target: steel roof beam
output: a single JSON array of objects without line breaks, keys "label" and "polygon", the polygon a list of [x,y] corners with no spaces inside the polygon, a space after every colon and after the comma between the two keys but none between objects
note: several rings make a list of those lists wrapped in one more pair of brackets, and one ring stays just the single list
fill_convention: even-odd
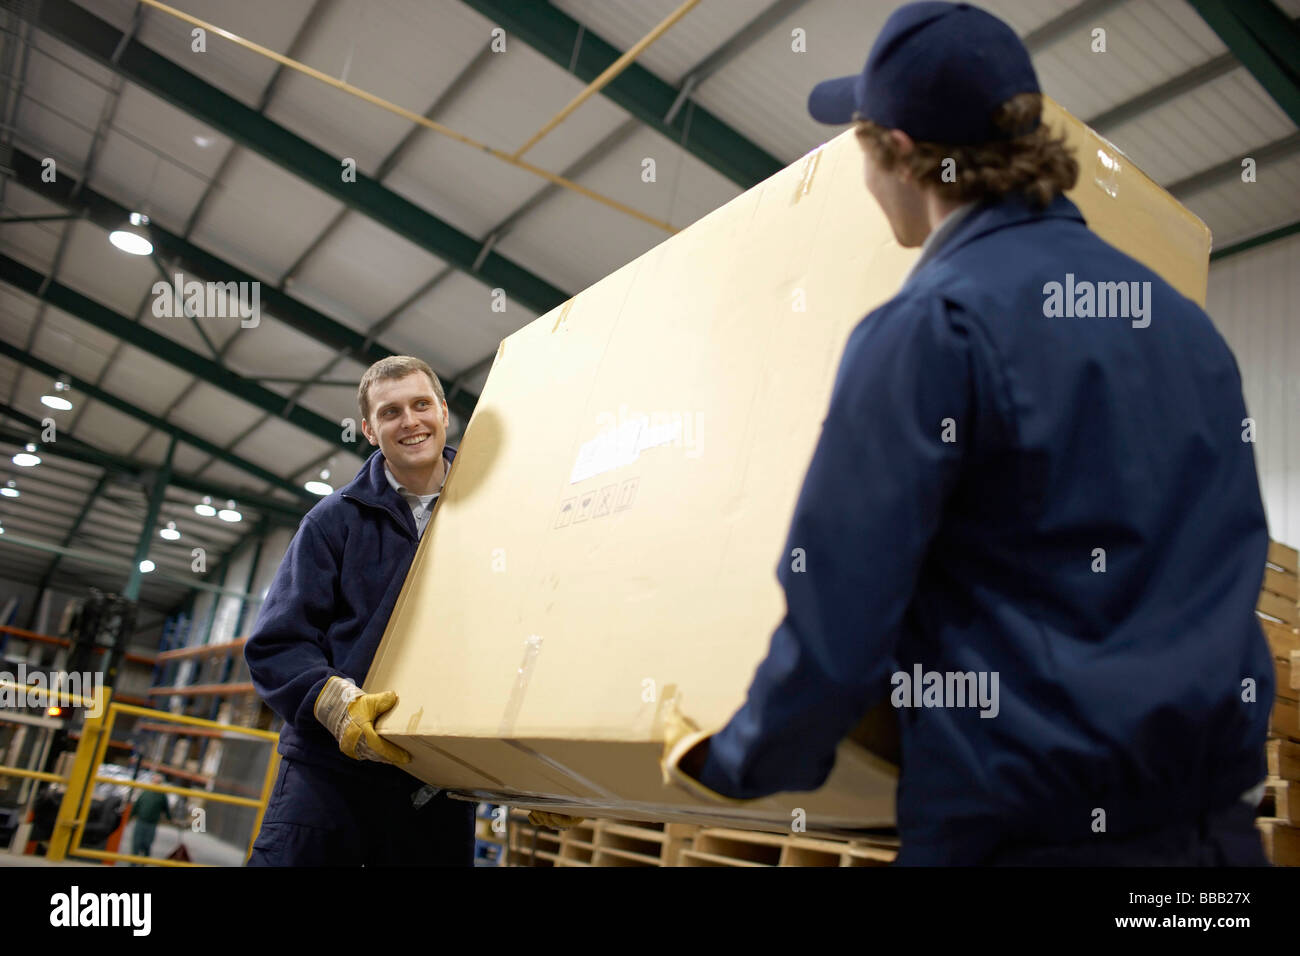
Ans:
[{"label": "steel roof beam", "polygon": [[[201,249],[180,236],[151,221],[150,232],[160,256],[187,274],[213,281],[260,282],[260,300],[263,308],[284,325],[349,358],[368,365],[396,353],[375,341],[374,336],[356,331],[293,297],[276,287]],[[40,160],[17,148],[13,153],[14,180],[27,189],[82,215],[105,230],[113,230],[126,220],[130,210],[72,177],[62,173],[54,184],[42,182]],[[472,414],[475,396],[466,394],[456,409],[466,419]]]},{"label": "steel roof beam", "polygon": [[1185,202],[1185,197],[1223,182],[1239,177],[1242,171],[1242,157],[1254,158],[1258,168],[1279,160],[1286,159],[1300,151],[1300,131],[1279,140],[1250,149],[1243,150],[1239,156],[1231,158],[1194,174],[1165,187],[1168,192],[1176,198]]},{"label": "steel roof beam", "polygon": [[1300,125],[1300,26],[1269,0],[1187,0],[1295,124]]},{"label": "steel roof beam", "polygon": [[[677,101],[681,90],[662,80],[639,63],[633,63],[600,92],[642,122],[676,143],[742,188],[749,188],[783,168],[786,164],[697,103],[690,115],[690,135],[683,144],[687,111],[677,110],[669,122],[665,120]],[[591,82],[624,53],[551,4],[510,2],[506,0],[463,0],[469,6],[587,84]]]},{"label": "steel roof beam", "polygon": [[1126,0],[1085,0],[1029,32],[1022,39],[1024,44],[1031,54],[1039,52],[1081,27],[1088,25],[1114,8],[1123,4]]},{"label": "steel roof beam", "polygon": [[[292,494],[305,503],[313,500],[300,486],[246,459],[222,449],[214,443],[200,437],[177,425],[168,422],[89,383],[70,376],[69,380],[77,391],[141,422],[175,436],[197,449],[214,456],[254,477]],[[64,374],[63,370],[0,339],[0,354],[55,380]]]},{"label": "steel roof beam", "polygon": [[[246,491],[227,488],[219,484],[196,477],[173,473],[171,485],[200,495],[209,495],[215,498],[236,500],[259,511],[276,515],[285,523],[296,526],[307,508],[295,508],[293,504]],[[84,441],[65,434],[55,444],[46,444],[43,450],[52,455],[59,456],[119,473],[137,482],[141,480],[141,476],[154,468],[153,464],[130,459],[103,451]],[[39,433],[42,427],[40,421],[14,408],[0,404],[0,413]],[[31,436],[0,426],[0,440],[20,445],[35,439]]]},{"label": "steel roof beam", "polygon": [[217,388],[271,414],[282,415],[290,423],[330,444],[355,453],[358,444],[343,442],[341,424],[300,406],[286,410],[284,397],[240,375],[164,336],[63,285],[7,256],[0,254],[0,280],[35,297],[43,299],[73,316],[117,337],[189,374],[202,378]]},{"label": "steel roof beam", "polygon": [[69,0],[44,0],[36,16],[38,27],[258,154],[287,171],[490,286],[503,288],[508,296],[542,315],[571,296],[498,253],[490,254],[475,268],[481,243],[358,171],[354,182],[343,182],[339,160],[134,39],[127,43],[116,64],[111,62],[112,50],[122,41],[122,32]]}]

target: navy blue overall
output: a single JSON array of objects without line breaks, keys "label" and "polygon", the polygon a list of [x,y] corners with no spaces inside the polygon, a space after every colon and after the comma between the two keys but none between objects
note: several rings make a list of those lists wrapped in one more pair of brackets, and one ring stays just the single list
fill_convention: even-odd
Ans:
[{"label": "navy blue overall", "polygon": [[[473,864],[473,804],[438,795],[417,806],[421,782],[395,766],[348,758],[313,713],[314,702],[329,677],[339,675],[363,683],[419,543],[417,529],[409,507],[386,480],[382,454],[375,450],[350,484],[323,499],[305,516],[280,565],[244,650],[256,691],[284,721],[278,750],[284,759],[249,865]],[[448,468],[456,451],[445,447]]]},{"label": "navy blue overall", "polygon": [[848,341],[778,570],[788,609],[737,715],[712,740],[700,780],[720,793],[744,798],[818,788],[832,768],[835,747],[869,707],[904,689],[898,674],[969,674],[998,679],[997,706],[930,706],[917,695],[899,693],[902,765],[897,808],[904,864],[1071,861],[1263,863],[1243,795],[1265,777],[1263,747],[1275,683],[1272,658],[1254,613],[1267,549],[1267,533],[1237,363],[1205,312],[1147,268],[1096,237],[1073,204],[1062,196],[1041,212],[1014,198],[974,208],[893,298],[858,324]]}]

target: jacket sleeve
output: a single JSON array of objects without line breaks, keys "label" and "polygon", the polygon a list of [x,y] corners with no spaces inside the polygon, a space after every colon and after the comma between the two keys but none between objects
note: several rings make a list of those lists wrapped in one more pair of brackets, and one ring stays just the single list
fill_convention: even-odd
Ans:
[{"label": "jacket sleeve", "polygon": [[963,448],[973,432],[969,333],[950,317],[950,307],[936,298],[893,301],[867,317],[851,334],[841,361],[826,418],[797,503],[778,573],[788,608],[752,681],[744,705],[712,739],[699,779],[715,791],[741,799],[820,787],[833,767],[837,744],[871,706],[885,697],[900,629],[927,551],[963,462]]},{"label": "jacket sleeve", "polygon": [[273,711],[294,727],[304,727],[315,721],[313,706],[328,677],[342,674],[334,668],[325,637],[335,613],[335,599],[340,571],[340,554],[310,514],[302,522],[281,562],[245,648],[245,657],[255,689]]}]

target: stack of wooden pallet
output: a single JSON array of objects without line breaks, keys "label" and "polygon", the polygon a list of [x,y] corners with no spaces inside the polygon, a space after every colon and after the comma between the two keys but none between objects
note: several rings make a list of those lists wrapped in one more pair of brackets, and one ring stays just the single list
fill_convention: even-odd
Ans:
[{"label": "stack of wooden pallet", "polygon": [[1270,721],[1270,737],[1267,743],[1268,774],[1265,797],[1260,806],[1257,822],[1269,857],[1275,865],[1300,866],[1300,682],[1300,612],[1298,608],[1297,550],[1272,541],[1257,611],[1272,650],[1277,675],[1275,700]]},{"label": "stack of wooden pallet", "polygon": [[681,849],[676,865],[694,867],[757,867],[774,866],[797,867],[841,867],[882,866],[892,862],[898,851],[897,840],[866,841],[860,840],[849,841],[794,834],[785,835],[751,831],[715,828],[700,828],[690,847]]},{"label": "stack of wooden pallet", "polygon": [[558,832],[529,825],[526,812],[514,810],[509,813],[506,834],[490,833],[486,816],[480,820],[480,841],[502,846],[507,866],[580,866],[660,867],[679,866],[864,866],[888,864],[897,853],[897,840],[850,841],[793,834],[780,834],[676,824],[590,819],[575,827]]}]

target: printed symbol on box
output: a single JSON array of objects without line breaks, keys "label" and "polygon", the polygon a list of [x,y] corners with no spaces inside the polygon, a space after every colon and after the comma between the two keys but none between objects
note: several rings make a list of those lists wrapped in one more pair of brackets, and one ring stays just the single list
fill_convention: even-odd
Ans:
[{"label": "printed symbol on box", "polygon": [[619,489],[617,503],[615,507],[616,511],[625,509],[631,506],[634,500],[639,481],[639,478],[632,478],[623,482]]},{"label": "printed symbol on box", "polygon": [[615,493],[617,486],[613,484],[600,488],[592,517],[600,517],[609,514],[613,506]]},{"label": "printed symbol on box", "polygon": [[591,516],[591,511],[596,499],[596,493],[593,491],[582,495],[578,500],[578,506],[577,513],[573,519],[574,523],[585,521]]},{"label": "printed symbol on box", "polygon": [[577,498],[570,498],[562,501],[559,513],[555,527],[560,528],[568,525],[573,517]]}]

